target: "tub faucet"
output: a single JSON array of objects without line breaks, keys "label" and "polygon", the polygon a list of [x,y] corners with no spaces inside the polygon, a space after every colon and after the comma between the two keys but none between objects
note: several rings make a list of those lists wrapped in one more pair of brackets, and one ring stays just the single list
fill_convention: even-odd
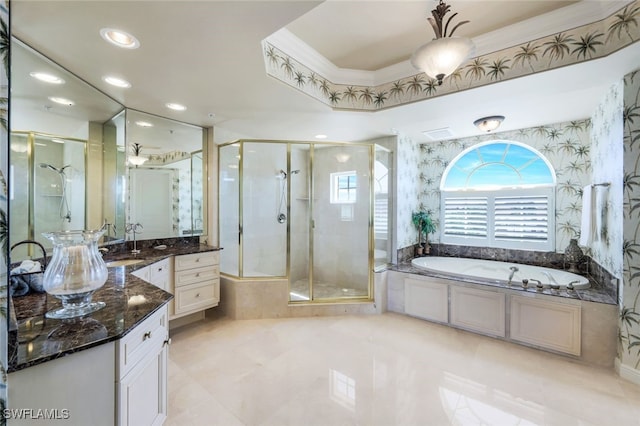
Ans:
[{"label": "tub faucet", "polygon": [[541,281],[539,280],[533,279],[529,279],[529,281],[537,283],[536,284],[536,290],[538,291],[542,291],[544,287]]},{"label": "tub faucet", "polygon": [[580,282],[576,280],[577,281],[572,281],[568,283],[566,287],[567,289],[567,291],[573,291],[574,289],[574,284],[576,284]]},{"label": "tub faucet", "polygon": [[509,275],[508,282],[508,283],[506,284],[511,285],[513,277],[518,270],[519,272],[519,268],[515,266],[511,266],[510,268],[509,266],[510,271],[511,271]]}]

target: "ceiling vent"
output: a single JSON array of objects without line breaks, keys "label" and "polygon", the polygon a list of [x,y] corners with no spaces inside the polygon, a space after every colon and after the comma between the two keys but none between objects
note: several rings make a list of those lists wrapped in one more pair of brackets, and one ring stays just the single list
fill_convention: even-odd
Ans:
[{"label": "ceiling vent", "polygon": [[454,138],[454,134],[449,127],[437,129],[426,131],[421,132],[432,141],[436,141]]}]

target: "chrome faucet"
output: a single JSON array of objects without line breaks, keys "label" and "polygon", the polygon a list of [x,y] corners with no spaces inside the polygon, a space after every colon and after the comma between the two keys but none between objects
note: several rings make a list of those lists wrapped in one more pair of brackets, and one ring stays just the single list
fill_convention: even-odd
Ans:
[{"label": "chrome faucet", "polygon": [[528,280],[536,283],[536,290],[538,291],[542,291],[544,287],[541,281],[539,280],[534,279],[530,279]]},{"label": "chrome faucet", "polygon": [[516,272],[519,271],[519,268],[515,266],[511,266],[510,268],[509,266],[510,271],[511,271],[509,275],[508,282],[507,284],[511,286],[512,280]]},{"label": "chrome faucet", "polygon": [[574,284],[576,284],[580,282],[576,280],[577,281],[572,281],[568,283],[566,287],[567,289],[567,291],[572,291],[576,288],[574,288]]},{"label": "chrome faucet", "polygon": [[141,232],[140,231],[144,227],[139,223],[132,224],[130,223],[125,226],[125,232],[128,233],[132,233],[133,235],[133,249],[130,253],[137,254],[141,251],[137,249],[136,240],[136,234]]}]

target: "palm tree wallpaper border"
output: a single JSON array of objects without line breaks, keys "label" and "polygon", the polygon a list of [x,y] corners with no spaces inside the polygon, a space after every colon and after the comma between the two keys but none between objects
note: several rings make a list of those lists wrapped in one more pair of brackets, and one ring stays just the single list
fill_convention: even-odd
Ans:
[{"label": "palm tree wallpaper border", "polygon": [[637,0],[602,20],[491,53],[473,58],[445,79],[440,87],[434,79],[430,79],[423,73],[374,86],[339,84],[330,81],[311,68],[281,50],[268,38],[263,41],[263,56],[267,74],[335,109],[342,110],[372,111],[389,108],[541,72],[604,57],[636,42],[640,37],[640,27],[638,21],[640,14],[640,0]]}]

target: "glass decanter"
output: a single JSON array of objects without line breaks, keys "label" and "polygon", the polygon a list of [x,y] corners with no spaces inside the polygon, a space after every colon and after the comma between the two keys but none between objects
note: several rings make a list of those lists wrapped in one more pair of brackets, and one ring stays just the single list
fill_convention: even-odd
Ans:
[{"label": "glass decanter", "polygon": [[63,307],[45,313],[47,318],[63,319],[81,316],[97,311],[105,306],[105,302],[91,302],[92,296],[95,291],[104,285],[108,276],[107,268],[98,249],[97,242],[105,231],[99,230],[76,230],[45,233],[43,235],[53,242],[53,253],[52,258],[45,271],[43,279],[43,286],[47,293],[61,300]]}]

